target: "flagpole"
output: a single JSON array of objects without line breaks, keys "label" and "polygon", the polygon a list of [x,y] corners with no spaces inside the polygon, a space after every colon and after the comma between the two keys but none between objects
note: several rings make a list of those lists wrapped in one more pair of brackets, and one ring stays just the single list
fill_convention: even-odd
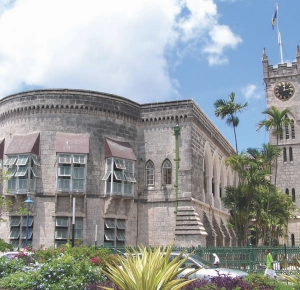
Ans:
[{"label": "flagpole", "polygon": [[276,11],[277,23],[276,28],[277,26],[278,38],[278,43],[280,51],[281,64],[282,62],[283,64],[283,60],[282,45],[281,34],[279,30],[279,24],[278,9],[278,3],[276,3]]}]

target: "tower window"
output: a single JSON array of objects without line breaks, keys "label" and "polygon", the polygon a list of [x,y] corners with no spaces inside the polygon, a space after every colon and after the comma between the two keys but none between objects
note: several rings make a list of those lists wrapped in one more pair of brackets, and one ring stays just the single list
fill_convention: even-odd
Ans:
[{"label": "tower window", "polygon": [[285,146],[283,149],[283,161],[286,162],[287,162],[287,154]]},{"label": "tower window", "polygon": [[293,152],[292,147],[289,147],[289,158],[290,162],[293,162]]},{"label": "tower window", "polygon": [[285,135],[286,139],[289,139],[289,127],[286,123],[285,128]]},{"label": "tower window", "polygon": [[283,129],[281,125],[280,128],[280,132],[279,136],[280,140],[283,140]]},{"label": "tower window", "polygon": [[291,120],[291,129],[292,139],[295,139],[295,131],[294,120]]}]

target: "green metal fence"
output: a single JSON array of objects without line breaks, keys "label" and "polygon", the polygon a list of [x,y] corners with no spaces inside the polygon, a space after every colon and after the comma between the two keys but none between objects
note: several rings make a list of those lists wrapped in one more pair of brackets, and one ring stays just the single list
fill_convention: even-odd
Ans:
[{"label": "green metal fence", "polygon": [[[213,253],[216,253],[220,259],[220,267],[223,267],[243,270],[249,273],[263,274],[265,269],[265,263],[266,257],[265,250],[269,249],[272,254],[274,262],[274,266],[277,273],[288,273],[295,270],[295,266],[299,266],[300,256],[300,247],[277,247],[273,248],[269,247],[251,247],[207,247],[209,248],[197,247],[186,248],[180,247],[174,248],[174,250],[181,251],[185,250],[189,252],[193,252],[205,260],[212,263],[214,260]],[[126,252],[126,248],[110,248],[114,251]]]}]

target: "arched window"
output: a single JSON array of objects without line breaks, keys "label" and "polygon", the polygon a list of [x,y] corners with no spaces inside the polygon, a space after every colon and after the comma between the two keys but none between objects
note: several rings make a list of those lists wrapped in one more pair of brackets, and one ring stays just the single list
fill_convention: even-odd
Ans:
[{"label": "arched window", "polygon": [[289,147],[289,159],[291,163],[293,160],[293,154],[292,147]]},{"label": "arched window", "polygon": [[295,139],[295,131],[294,120],[291,120],[291,129],[292,139]]},{"label": "arched window", "polygon": [[295,245],[295,238],[294,234],[291,234],[291,246],[294,247]]},{"label": "arched window", "polygon": [[286,139],[289,139],[289,127],[286,123],[285,125],[285,135]]},{"label": "arched window", "polygon": [[295,202],[295,190],[296,189],[292,188],[292,201]]},{"label": "arched window", "polygon": [[280,140],[283,140],[283,129],[281,125],[280,128],[280,132],[279,136]]},{"label": "arched window", "polygon": [[287,187],[285,191],[286,195],[289,195],[289,189]]},{"label": "arched window", "polygon": [[286,162],[287,162],[287,154],[285,146],[283,149],[283,161]]},{"label": "arched window", "polygon": [[154,186],[154,163],[150,160],[149,160],[146,165],[145,169],[146,173],[146,185],[149,186]]},{"label": "arched window", "polygon": [[162,166],[162,184],[164,185],[168,185],[172,184],[172,166],[171,162],[167,159],[168,160],[165,160]]},{"label": "arched window", "polygon": [[[285,125],[285,138],[288,139],[289,139],[289,127],[286,123]],[[288,119],[288,117],[289,116],[285,115],[285,119]]]}]

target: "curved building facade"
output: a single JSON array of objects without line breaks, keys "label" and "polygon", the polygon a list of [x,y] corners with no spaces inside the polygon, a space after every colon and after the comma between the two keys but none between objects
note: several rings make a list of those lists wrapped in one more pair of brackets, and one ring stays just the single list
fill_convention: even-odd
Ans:
[{"label": "curved building facade", "polygon": [[[225,158],[235,152],[233,148],[193,100],[188,100],[143,104],[139,104],[123,97],[91,91],[60,89],[29,91],[8,96],[0,100],[0,157],[3,170],[9,178],[1,184],[3,195],[13,203],[12,211],[0,213],[8,222],[0,224],[1,238],[12,243],[17,247],[22,247],[27,242],[36,247],[43,245],[47,247],[60,245],[73,238],[89,245],[166,245],[171,243],[183,246],[234,245],[236,240],[234,234],[227,226],[228,211],[222,206],[221,197],[224,187],[235,183],[234,175],[225,164]],[[17,210],[29,196],[34,202],[28,219]]]}]

